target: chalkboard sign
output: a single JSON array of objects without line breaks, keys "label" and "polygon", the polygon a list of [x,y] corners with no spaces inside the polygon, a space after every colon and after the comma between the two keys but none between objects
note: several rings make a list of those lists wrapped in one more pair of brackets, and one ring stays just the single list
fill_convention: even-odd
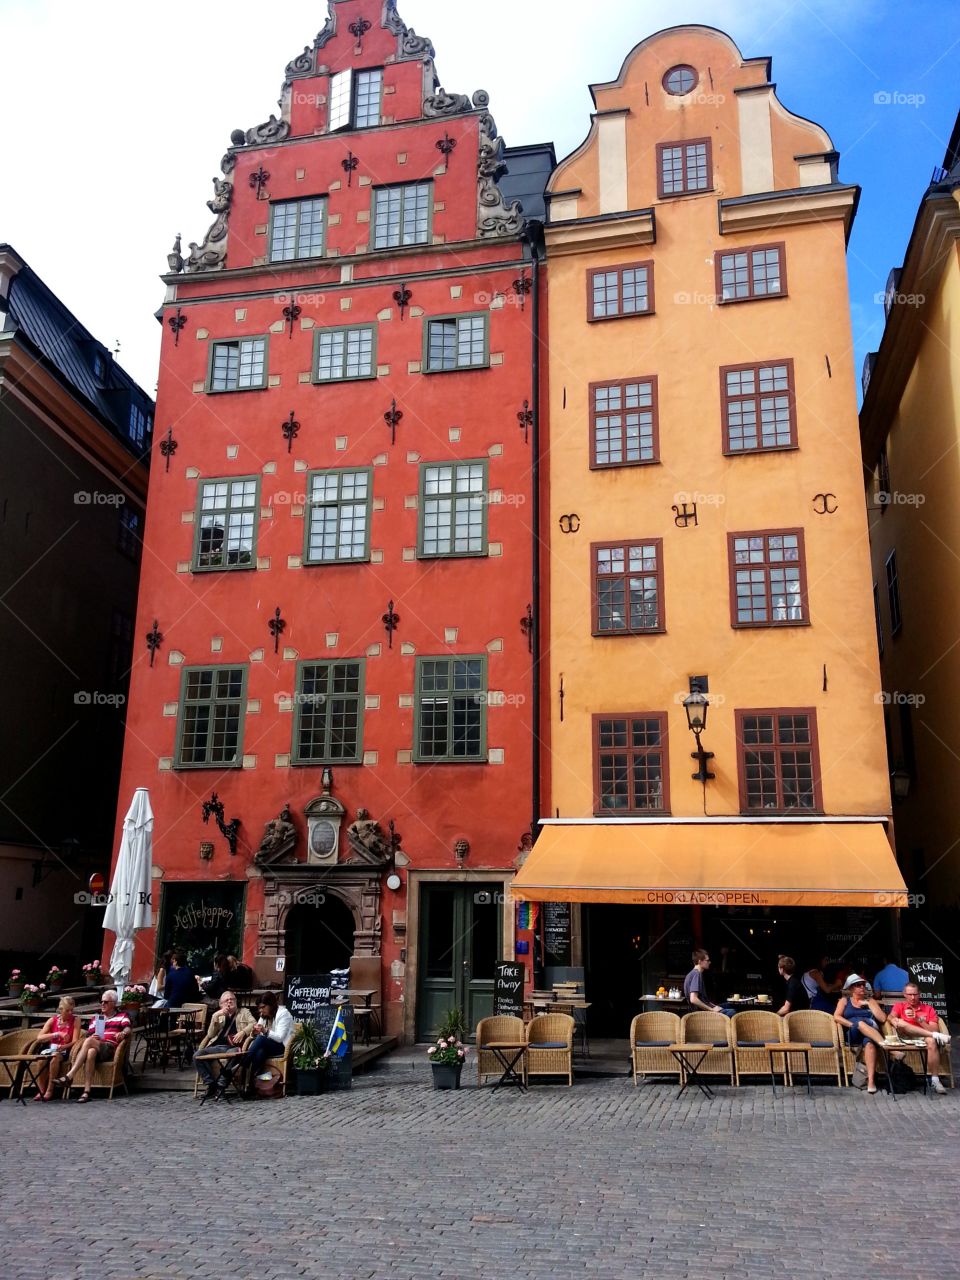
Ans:
[{"label": "chalkboard sign", "polygon": [[348,1053],[342,1057],[331,1057],[326,1082],[327,1089],[343,1089],[352,1087],[353,1008],[348,1003],[338,1006],[331,1003],[331,974],[314,975],[291,975],[287,977],[286,1004],[296,1023],[311,1019],[316,1026],[321,1046],[326,1049],[336,1020],[338,1008],[342,1010],[347,1033]]},{"label": "chalkboard sign", "polygon": [[522,963],[502,962],[495,965],[493,1013],[497,1015],[522,1017],[523,1003],[524,967]]},{"label": "chalkboard sign", "polygon": [[543,927],[545,958],[545,965],[569,965],[571,960],[571,920],[569,903],[549,902],[543,904]]},{"label": "chalkboard sign", "polygon": [[921,1002],[931,1005],[940,1017],[947,1021],[947,1000],[945,986],[943,958],[937,957],[931,958],[908,958],[907,965],[911,980],[919,985]]}]

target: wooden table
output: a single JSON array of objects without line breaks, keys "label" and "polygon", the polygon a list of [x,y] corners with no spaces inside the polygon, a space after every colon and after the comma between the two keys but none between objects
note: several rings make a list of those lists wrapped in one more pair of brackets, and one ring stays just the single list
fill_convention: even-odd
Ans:
[{"label": "wooden table", "polygon": [[768,1042],[763,1045],[764,1050],[768,1053],[770,1060],[770,1067],[771,1083],[774,1096],[776,1096],[775,1065],[776,1054],[783,1054],[783,1073],[785,1087],[788,1071],[788,1054],[797,1053],[803,1055],[807,1092],[809,1097],[812,1093],[810,1078],[810,1062],[809,1055],[814,1045],[808,1042],[794,1042]]},{"label": "wooden table", "polygon": [[[688,1087],[692,1080],[708,1098],[713,1098],[714,1095],[697,1071],[709,1052],[716,1047],[712,1044],[692,1043],[676,1043],[668,1046],[668,1050],[681,1067],[681,1087],[677,1095],[678,1099]],[[696,1062],[687,1060],[687,1055],[696,1056]],[[689,1073],[690,1080],[686,1079]]]},{"label": "wooden table", "polygon": [[5,1073],[10,1090],[10,1100],[26,1105],[26,1101],[23,1095],[23,1077],[26,1072],[32,1086],[39,1088],[38,1081],[39,1070],[48,1061],[52,1062],[52,1057],[35,1054],[19,1054],[0,1056],[0,1067]]},{"label": "wooden table", "polygon": [[[519,1087],[522,1092],[527,1092],[527,1087],[523,1078],[522,1067],[522,1061],[527,1051],[526,1043],[518,1041],[496,1041],[484,1043],[481,1047],[492,1052],[504,1069],[500,1079],[494,1086],[493,1093],[505,1084],[513,1084]],[[519,1075],[516,1069],[519,1062],[521,1069]],[[513,1053],[512,1057],[508,1059],[507,1055]]]}]

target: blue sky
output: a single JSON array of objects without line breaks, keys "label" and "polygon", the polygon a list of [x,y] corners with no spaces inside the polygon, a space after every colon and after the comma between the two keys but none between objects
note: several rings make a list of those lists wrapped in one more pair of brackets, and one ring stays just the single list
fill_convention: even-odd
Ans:
[{"label": "blue sky", "polygon": [[[0,214],[0,240],[10,240],[98,338],[121,347],[119,359],[150,393],[155,386],[160,330],[152,315],[163,298],[159,277],[175,233],[198,241],[210,220],[205,204],[231,129],[263,121],[275,107],[285,63],[311,41],[326,16],[326,0],[289,0],[267,7],[259,0],[165,0],[164,5],[105,0],[87,6],[72,0],[0,0],[4,34],[5,178]],[[824,125],[841,153],[841,177],[864,187],[849,257],[857,369],[882,336],[882,306],[875,301],[891,266],[900,264],[921,195],[944,152],[960,103],[960,5],[954,0],[593,0],[521,0],[485,7],[458,0],[398,0],[405,22],[432,38],[444,87],[461,93],[486,88],[501,133],[509,144],[554,140],[560,157],[580,143],[588,128],[590,82],[612,79],[632,45],[660,28],[688,21],[726,29],[747,57],[769,55],[783,105]],[[889,103],[875,100],[882,93],[900,96]]]}]

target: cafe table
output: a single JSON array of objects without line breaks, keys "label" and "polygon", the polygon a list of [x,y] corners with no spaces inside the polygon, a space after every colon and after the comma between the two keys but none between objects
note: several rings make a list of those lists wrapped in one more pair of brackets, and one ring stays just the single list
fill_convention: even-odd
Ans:
[{"label": "cafe table", "polygon": [[809,1097],[812,1093],[810,1075],[810,1060],[809,1055],[813,1048],[810,1042],[786,1041],[764,1043],[763,1049],[769,1054],[771,1083],[773,1093],[776,1098],[776,1084],[775,1067],[777,1055],[783,1055],[783,1066],[784,1084],[786,1085],[789,1061],[789,1055],[796,1054],[803,1056],[807,1093]]},{"label": "cafe table", "polygon": [[[244,1051],[240,1046],[218,1047],[216,1052],[211,1051],[211,1047],[194,1054],[193,1060],[195,1064],[198,1056],[212,1066],[219,1061],[223,1065],[219,1071],[225,1075],[226,1081],[222,1091],[218,1091],[219,1098],[231,1103],[231,1092],[239,1101],[243,1101],[240,1078],[244,1072],[224,1072],[224,1065],[241,1057]],[[208,1100],[208,1096],[205,1092],[200,1103],[201,1107]]]},{"label": "cafe table", "polygon": [[896,1038],[886,1037],[881,1047],[884,1057],[888,1087],[888,1091],[897,1096],[894,1092],[890,1075],[890,1055],[895,1055],[899,1053],[916,1053],[919,1057],[924,1096],[928,1093],[927,1083],[928,1073],[928,1053],[926,1040],[919,1040],[907,1041]]},{"label": "cafe table", "polygon": [[48,1056],[33,1054],[17,1054],[0,1056],[0,1068],[6,1076],[6,1081],[0,1080],[0,1087],[10,1087],[10,1101],[18,1101],[26,1107],[26,1100],[24,1096],[24,1074],[29,1077],[30,1087],[39,1088],[39,1074],[45,1064],[52,1059]]},{"label": "cafe table", "polygon": [[678,1063],[681,1070],[681,1086],[677,1098],[694,1082],[707,1098],[714,1098],[713,1094],[700,1075],[698,1070],[707,1055],[716,1046],[712,1044],[685,1042],[668,1045],[668,1050]]},{"label": "cafe table", "polygon": [[[483,1044],[484,1050],[490,1050],[504,1069],[499,1081],[494,1085],[493,1092],[497,1091],[504,1084],[515,1084],[522,1092],[527,1093],[527,1087],[523,1078],[523,1060],[527,1052],[526,1042],[515,1041],[490,1041]],[[519,1063],[519,1073],[517,1069]]]}]

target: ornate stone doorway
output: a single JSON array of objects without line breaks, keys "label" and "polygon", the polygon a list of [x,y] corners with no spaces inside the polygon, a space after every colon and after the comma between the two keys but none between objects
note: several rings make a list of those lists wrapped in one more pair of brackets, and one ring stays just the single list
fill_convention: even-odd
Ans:
[{"label": "ornate stone doorway", "polygon": [[322,973],[348,967],[354,952],[354,916],[347,904],[331,894],[312,893],[304,896],[305,900],[294,904],[287,913],[285,924],[285,947],[286,965],[291,973],[300,974]]}]

